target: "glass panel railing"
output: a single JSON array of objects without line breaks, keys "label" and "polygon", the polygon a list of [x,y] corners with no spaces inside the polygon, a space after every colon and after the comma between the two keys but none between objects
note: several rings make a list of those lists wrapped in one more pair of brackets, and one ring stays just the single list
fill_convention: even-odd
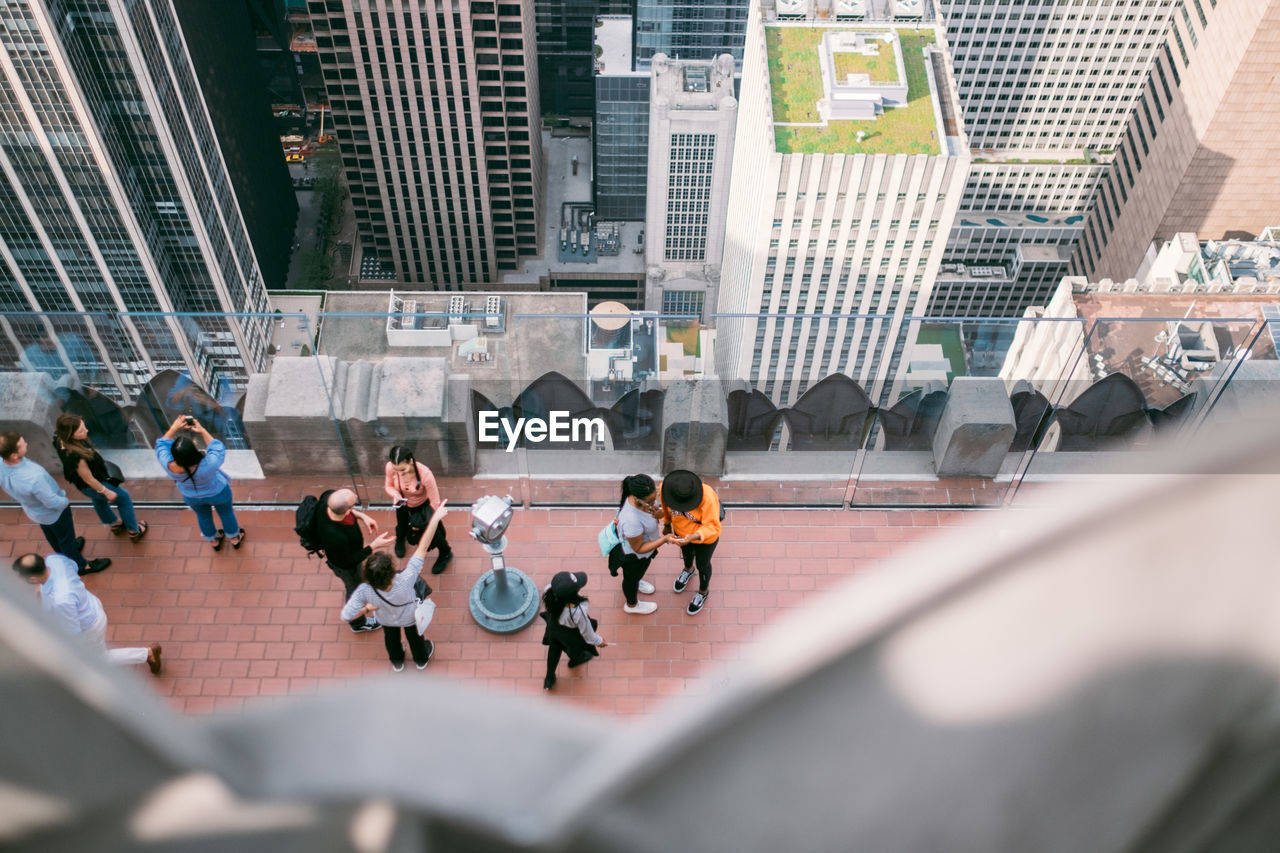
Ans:
[{"label": "glass panel railing", "polygon": [[49,437],[62,413],[83,417],[94,443],[127,469],[138,500],[176,502],[179,496],[156,462],[152,446],[178,416],[191,416],[226,444],[238,501],[287,505],[328,488],[353,487],[363,503],[386,509],[385,468],[391,447],[404,447],[433,471],[443,496],[459,506],[487,493],[509,494],[529,506],[613,504],[623,475],[690,468],[718,488],[726,504],[741,506],[986,506],[1033,501],[1038,488],[1062,480],[1159,466],[1147,451],[1162,435],[1193,443],[1205,428],[1250,408],[1277,378],[1274,327],[1258,318],[1201,316],[1192,310],[1175,317],[952,318],[837,315],[664,316],[617,307],[587,313],[583,294],[342,293],[277,295],[269,314],[11,312],[0,316],[0,425],[31,434],[32,457],[56,473],[61,468]]},{"label": "glass panel railing", "polygon": [[[1259,320],[1247,318],[1197,317],[1189,313],[1180,317],[1131,318],[1097,317],[1088,322],[1088,331],[1080,337],[1075,358],[1063,358],[1063,366],[1053,383],[1044,386],[1051,413],[1040,440],[1029,448],[1018,477],[1016,502],[1026,506],[1049,485],[1062,482],[1078,482],[1106,488],[1107,477],[1177,473],[1177,454],[1152,453],[1174,447],[1193,449],[1204,439],[1200,429],[1207,407],[1224,393],[1234,368],[1258,338]],[[1055,341],[1053,350],[1062,356],[1070,350],[1064,341]]]},{"label": "glass panel railing", "polygon": [[64,471],[53,440],[60,416],[75,415],[88,427],[90,443],[125,472],[131,497],[138,502],[176,502],[180,496],[155,458],[154,443],[178,424],[171,437],[194,437],[199,450],[216,438],[227,450],[223,471],[232,478],[237,502],[293,503],[314,490],[320,474],[351,484],[349,448],[334,424],[330,394],[335,377],[311,350],[315,339],[313,316],[304,312],[295,317],[279,312],[268,314],[203,315],[176,313],[9,313],[0,315],[0,380],[5,384],[0,409],[5,425],[27,436],[31,458],[58,476]]}]

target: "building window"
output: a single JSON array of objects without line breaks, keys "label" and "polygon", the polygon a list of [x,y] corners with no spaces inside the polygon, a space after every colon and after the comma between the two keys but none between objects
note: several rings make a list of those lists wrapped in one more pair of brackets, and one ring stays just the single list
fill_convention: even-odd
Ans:
[{"label": "building window", "polygon": [[661,313],[665,316],[686,316],[701,317],[704,302],[704,293],[700,291],[686,291],[664,290],[662,300],[662,308]]}]

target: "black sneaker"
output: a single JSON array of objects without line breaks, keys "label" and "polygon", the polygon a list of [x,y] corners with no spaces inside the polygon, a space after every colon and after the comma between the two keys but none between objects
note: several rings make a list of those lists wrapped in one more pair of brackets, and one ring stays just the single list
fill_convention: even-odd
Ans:
[{"label": "black sneaker", "polygon": [[416,664],[418,670],[425,670],[434,654],[434,643],[430,640],[426,640],[427,650],[427,661],[420,664]]},{"label": "black sneaker", "polygon": [[376,630],[382,626],[376,621],[366,621],[365,624],[359,627],[352,627],[352,631],[355,633],[361,633]]},{"label": "black sneaker", "polygon": [[404,663],[403,661],[399,663],[392,663],[391,666],[394,672],[402,672],[404,669]]},{"label": "black sneaker", "polygon": [[404,540],[397,540],[394,549],[395,556],[398,558],[403,558],[406,552]]},{"label": "black sneaker", "polygon": [[78,576],[84,576],[103,571],[110,566],[112,561],[108,558],[98,558],[91,561],[82,569],[78,570]]},{"label": "black sneaker", "polygon": [[445,571],[453,558],[453,553],[451,550],[438,556],[432,567],[431,571],[433,575],[437,575]]},{"label": "black sneaker", "polygon": [[694,569],[690,568],[686,568],[680,572],[673,585],[674,592],[679,593],[685,590],[691,578],[694,573]]},{"label": "black sneaker", "polygon": [[696,592],[689,604],[686,612],[690,615],[695,615],[700,612],[703,608],[710,592]]}]

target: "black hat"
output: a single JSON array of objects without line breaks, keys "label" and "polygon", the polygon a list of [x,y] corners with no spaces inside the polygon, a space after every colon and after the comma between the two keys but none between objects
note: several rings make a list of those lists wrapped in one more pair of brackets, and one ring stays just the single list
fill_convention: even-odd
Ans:
[{"label": "black hat", "polygon": [[703,485],[699,477],[691,471],[683,470],[671,471],[664,479],[661,488],[661,498],[664,506],[676,511],[687,512],[694,510],[701,504],[703,496]]},{"label": "black hat", "polygon": [[553,576],[550,585],[551,590],[554,596],[561,601],[565,601],[576,594],[587,582],[586,573],[580,571],[575,573],[565,572],[560,572]]}]

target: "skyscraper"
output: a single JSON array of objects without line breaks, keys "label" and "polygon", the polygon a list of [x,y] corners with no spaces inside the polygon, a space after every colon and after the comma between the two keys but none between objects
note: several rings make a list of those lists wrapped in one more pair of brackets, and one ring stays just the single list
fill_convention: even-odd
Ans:
[{"label": "skyscraper", "polygon": [[653,57],[659,53],[673,60],[713,61],[722,54],[729,54],[740,71],[749,0],[717,0],[713,2],[668,2],[664,0],[637,0],[634,15],[601,16],[596,30],[597,62],[595,128],[595,200],[600,219],[641,220],[645,218],[648,162],[649,70]]},{"label": "skyscraper", "polygon": [[645,217],[648,187],[647,181],[649,100],[650,78],[648,72],[636,70],[632,57],[634,21],[630,16],[608,16],[600,18],[595,33],[597,51],[595,85],[595,116],[593,132],[594,190],[596,219],[642,221]]},{"label": "skyscraper", "polygon": [[1277,66],[1275,45],[1280,38],[1280,3],[1275,0],[1192,0],[1181,5],[1170,26],[1167,40],[1141,90],[1140,105],[1125,127],[1112,162],[1084,224],[1084,232],[1073,261],[1073,274],[1122,280],[1136,275],[1152,243],[1167,241],[1180,232],[1197,232],[1201,238],[1219,240],[1241,231],[1256,235],[1280,221],[1280,199],[1274,190],[1280,183],[1280,137],[1274,112]]},{"label": "skyscraper", "polygon": [[[124,7],[106,0],[17,0],[0,5],[0,222],[0,311],[9,312],[0,332],[0,346],[29,368],[72,379],[122,401],[131,401],[145,382],[164,369],[179,370],[220,400],[246,387],[248,375],[264,366],[270,323],[266,317],[113,317],[120,312],[266,312],[266,292],[243,217],[170,0]],[[88,319],[35,317],[28,312],[103,312]]]},{"label": "skyscraper", "polygon": [[945,271],[938,276],[930,313],[967,316],[1020,314],[1027,305],[1042,303],[1067,271],[1071,253],[1082,232],[1084,216],[1135,111],[1139,108],[1143,84],[1164,43],[1176,0],[939,0],[937,5],[952,56],[954,82],[974,160],[955,227],[948,238]]},{"label": "skyscraper", "polygon": [[533,0],[497,4],[488,0],[425,0],[411,5],[392,0],[310,0],[309,8],[328,91],[335,137],[340,147],[363,251],[374,254],[400,281],[431,284],[443,289],[497,280],[498,271],[517,269],[519,257],[537,254],[542,218],[543,175]]},{"label": "skyscraper", "polygon": [[667,314],[702,316],[704,305],[715,306],[724,244],[734,137],[738,113],[732,56],[723,53],[716,61],[672,60],[659,53],[651,61],[648,182],[646,226],[647,308]]},{"label": "skyscraper", "polygon": [[597,15],[631,14],[634,0],[535,0],[535,8],[541,108],[544,114],[553,114],[564,117],[592,117],[594,104],[593,55],[595,19]]},{"label": "skyscraper", "polygon": [[635,61],[637,70],[647,70],[654,55],[661,53],[673,59],[711,61],[723,53],[733,56],[736,69],[741,70],[750,0],[635,0]]},{"label": "skyscraper", "polygon": [[287,277],[298,211],[297,197],[280,149],[279,137],[270,122],[271,103],[255,49],[255,35],[246,4],[212,0],[183,0],[174,6],[191,58],[203,99],[266,286],[283,289]]},{"label": "skyscraper", "polygon": [[766,23],[755,6],[748,26],[729,204],[729,218],[719,296],[716,347],[717,371],[722,378],[744,379],[780,404],[788,404],[825,376],[839,372],[857,379],[875,398],[888,392],[898,372],[912,317],[924,315],[968,171],[969,150],[955,116],[959,109],[935,75],[947,61],[933,28],[896,28],[859,23],[804,24]]}]

